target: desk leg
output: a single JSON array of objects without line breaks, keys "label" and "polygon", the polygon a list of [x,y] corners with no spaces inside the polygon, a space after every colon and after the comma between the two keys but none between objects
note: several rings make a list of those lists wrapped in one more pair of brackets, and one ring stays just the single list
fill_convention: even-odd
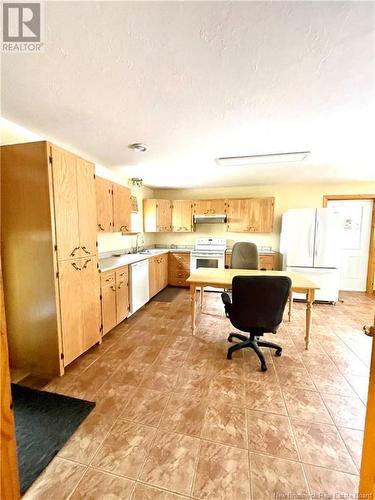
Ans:
[{"label": "desk leg", "polygon": [[203,304],[204,292],[204,288],[202,285],[200,288],[200,309],[203,310]]},{"label": "desk leg", "polygon": [[191,310],[191,319],[192,325],[191,323],[192,332],[193,336],[195,334],[196,326],[196,286],[194,285],[190,285],[190,290]]},{"label": "desk leg", "polygon": [[305,346],[306,350],[308,350],[310,341],[310,335],[312,320],[312,305],[314,301],[315,295],[315,291],[313,290],[308,290],[306,294],[306,301],[307,299],[306,308],[306,327]]},{"label": "desk leg", "polygon": [[288,311],[288,317],[289,323],[291,320],[292,309],[293,299],[293,293],[291,288],[290,290],[289,298]]}]

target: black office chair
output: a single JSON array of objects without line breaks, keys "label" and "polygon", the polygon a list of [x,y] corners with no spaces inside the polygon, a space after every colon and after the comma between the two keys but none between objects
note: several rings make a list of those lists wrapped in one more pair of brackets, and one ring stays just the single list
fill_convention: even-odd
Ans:
[{"label": "black office chair", "polygon": [[281,322],[291,286],[291,278],[284,276],[235,276],[232,281],[232,301],[227,293],[222,293],[221,297],[224,304],[226,314],[235,328],[249,333],[249,337],[232,332],[227,339],[230,343],[234,337],[242,341],[228,349],[227,359],[232,359],[232,353],[238,350],[249,347],[255,351],[261,363],[262,372],[268,369],[264,357],[259,347],[267,347],[276,349],[276,356],[281,356],[282,347],[274,343],[257,339],[264,334],[268,332],[276,333]]}]

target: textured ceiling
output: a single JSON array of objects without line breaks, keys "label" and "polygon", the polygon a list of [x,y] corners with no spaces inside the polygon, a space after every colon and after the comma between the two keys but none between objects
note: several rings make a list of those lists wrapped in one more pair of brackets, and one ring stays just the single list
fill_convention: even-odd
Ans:
[{"label": "textured ceiling", "polygon": [[[374,54],[374,4],[370,2],[46,2],[46,40],[44,54],[2,55],[2,112],[5,117],[49,139],[71,148],[108,167],[121,170],[124,175],[142,177],[148,185],[169,187],[246,185],[285,182],[356,180],[374,178],[373,118]],[[213,162],[216,157],[311,149],[312,155],[308,163],[236,168],[220,167]],[[126,148],[132,142],[146,142],[151,148],[144,155]]]}]

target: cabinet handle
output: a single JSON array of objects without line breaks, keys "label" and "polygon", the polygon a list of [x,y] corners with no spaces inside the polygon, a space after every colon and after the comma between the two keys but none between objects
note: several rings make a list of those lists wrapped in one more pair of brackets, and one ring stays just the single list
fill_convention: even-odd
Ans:
[{"label": "cabinet handle", "polygon": [[81,268],[77,266],[77,265],[74,261],[72,264],[73,268],[79,271],[81,271]]},{"label": "cabinet handle", "polygon": [[124,225],[120,227],[120,231],[124,231],[129,232],[129,227],[126,225]]},{"label": "cabinet handle", "polygon": [[75,247],[72,251],[70,255],[70,256],[74,257],[75,256],[75,252],[81,248],[79,247]]},{"label": "cabinet handle", "polygon": [[99,223],[97,224],[100,230],[103,231],[105,230],[101,223]]},{"label": "cabinet handle", "polygon": [[112,291],[116,291],[115,285],[114,287],[113,285],[110,287]]},{"label": "cabinet handle", "polygon": [[108,282],[112,281],[112,278],[108,278],[104,281]]},{"label": "cabinet handle", "polygon": [[86,246],[83,246],[81,247],[82,249],[86,254],[90,254],[90,251],[88,251]]},{"label": "cabinet handle", "polygon": [[119,283],[118,289],[119,289],[123,286],[124,282],[123,281]]},{"label": "cabinet handle", "polygon": [[82,268],[82,269],[86,269],[89,262],[90,264],[91,260],[92,259],[87,259],[84,264]]}]

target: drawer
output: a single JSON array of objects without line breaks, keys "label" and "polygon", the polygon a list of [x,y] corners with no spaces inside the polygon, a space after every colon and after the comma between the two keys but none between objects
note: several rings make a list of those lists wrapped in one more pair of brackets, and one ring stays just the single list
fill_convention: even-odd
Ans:
[{"label": "drawer", "polygon": [[115,271],[109,271],[101,273],[100,278],[101,283],[101,287],[116,283],[115,282],[115,277],[116,275]]},{"label": "drawer", "polygon": [[185,279],[173,277],[174,278],[170,278],[168,282],[170,284],[168,285],[177,286],[188,287],[189,285],[187,284]]},{"label": "drawer", "polygon": [[116,278],[116,282],[121,281],[128,280],[128,266],[115,270],[117,271],[115,272]]},{"label": "drawer", "polygon": [[186,280],[189,276],[190,275],[189,271],[183,270],[171,270],[169,273],[169,279],[179,280],[182,279]]},{"label": "drawer", "polygon": [[273,270],[274,268],[275,259],[273,255],[260,255],[259,258],[259,268],[264,268],[268,270]]}]

